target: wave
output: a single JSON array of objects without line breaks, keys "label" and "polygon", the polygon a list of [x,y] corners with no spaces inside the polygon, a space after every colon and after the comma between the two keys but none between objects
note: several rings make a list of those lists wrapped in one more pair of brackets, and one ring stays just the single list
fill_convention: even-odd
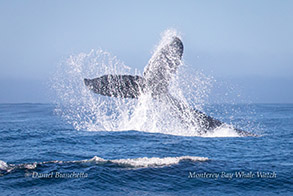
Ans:
[{"label": "wave", "polygon": [[190,156],[170,157],[162,157],[164,158],[154,157],[148,158],[148,157],[121,159],[117,159],[109,160],[96,156],[92,157],[94,158],[82,160],[68,161],[60,161],[56,160],[54,161],[36,162],[32,163],[14,164],[9,164],[1,160],[0,161],[0,170],[8,172],[8,173],[16,169],[27,169],[32,170],[37,168],[37,166],[49,164],[60,164],[79,163],[83,164],[83,163],[106,164],[108,163],[117,165],[118,166],[126,168],[143,168],[158,167],[162,167],[179,164],[180,161],[186,160],[194,162],[201,161],[205,161],[209,160],[208,158],[204,157]]},{"label": "wave", "polygon": [[87,161],[92,162],[94,162],[93,161],[97,163],[110,162],[121,166],[138,168],[157,167],[162,167],[177,164],[181,161],[183,160],[196,161],[206,161],[209,159],[205,157],[188,156],[174,157],[163,157],[165,158],[154,157],[150,158],[146,157],[130,159],[120,159],[108,160],[108,161],[96,156],[91,159]]}]

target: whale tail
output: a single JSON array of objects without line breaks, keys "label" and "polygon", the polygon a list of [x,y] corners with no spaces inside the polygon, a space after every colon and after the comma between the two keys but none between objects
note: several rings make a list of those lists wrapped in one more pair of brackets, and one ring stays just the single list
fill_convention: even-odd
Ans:
[{"label": "whale tail", "polygon": [[168,89],[169,83],[173,75],[176,71],[181,62],[183,51],[183,45],[181,40],[177,37],[174,37],[166,42],[158,52],[154,53],[148,64],[144,70],[143,77],[139,76],[125,75],[104,75],[100,77],[92,79],[84,79],[84,82],[87,87],[94,92],[106,96],[124,98],[137,98],[143,93],[147,92],[151,92],[153,97],[157,97],[168,93]]},{"label": "whale tail", "polygon": [[84,79],[84,82],[87,87],[95,93],[105,96],[115,97],[122,98],[138,98],[141,94],[143,92],[144,86],[144,80],[143,78],[139,76],[125,75],[104,75],[100,77],[93,79]]}]

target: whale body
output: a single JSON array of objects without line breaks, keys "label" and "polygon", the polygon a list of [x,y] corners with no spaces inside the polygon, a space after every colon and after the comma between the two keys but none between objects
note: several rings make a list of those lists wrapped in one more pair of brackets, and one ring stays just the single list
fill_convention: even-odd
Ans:
[{"label": "whale body", "polygon": [[[84,82],[87,87],[95,93],[106,96],[121,98],[138,98],[143,94],[150,93],[153,98],[171,104],[173,108],[175,108],[180,119],[185,123],[199,127],[199,134],[201,135],[206,133],[226,124],[216,119],[209,116],[202,112],[195,109],[175,98],[169,93],[168,88],[169,84],[177,69],[182,64],[183,44],[181,40],[176,36],[174,36],[158,50],[154,53],[148,64],[144,69],[143,76],[133,75],[104,75],[100,77],[92,79],[84,79]],[[254,134],[239,129],[233,128],[240,136],[254,136]]]}]

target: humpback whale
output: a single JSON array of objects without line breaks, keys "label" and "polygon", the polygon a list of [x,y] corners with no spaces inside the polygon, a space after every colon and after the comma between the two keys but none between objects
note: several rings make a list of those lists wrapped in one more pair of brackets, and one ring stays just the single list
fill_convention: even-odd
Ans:
[{"label": "humpback whale", "polygon": [[[134,75],[104,75],[100,77],[92,79],[84,79],[84,83],[89,89],[95,93],[105,96],[121,98],[139,98],[142,94],[149,93],[151,94],[152,98],[166,103],[170,103],[171,106],[176,109],[176,113],[183,122],[198,127],[199,136],[215,129],[216,128],[227,124],[209,116],[204,113],[193,108],[177,99],[169,93],[168,88],[169,84],[177,69],[182,64],[183,44],[179,37],[174,36],[168,40],[164,45],[155,52],[145,68],[142,76]],[[241,136],[254,136],[253,134],[236,128],[232,128]]]}]

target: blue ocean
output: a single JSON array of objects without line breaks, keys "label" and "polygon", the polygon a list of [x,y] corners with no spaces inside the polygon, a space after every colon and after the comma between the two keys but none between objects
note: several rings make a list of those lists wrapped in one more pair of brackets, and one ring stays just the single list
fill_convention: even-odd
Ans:
[{"label": "blue ocean", "polygon": [[47,104],[28,103],[10,104],[0,104],[0,183],[1,195],[277,195],[293,195],[293,153],[292,149],[293,135],[293,104],[236,104],[250,100],[241,100],[241,94],[237,93],[234,100],[225,95],[237,92],[226,83],[227,91],[219,90],[220,94],[216,96],[217,89],[222,83],[196,69],[196,65],[190,65],[182,60],[183,46],[180,37],[175,31],[167,30],[142,73],[127,66],[115,56],[106,51],[98,50],[72,55],[62,61],[48,83],[50,89],[52,102]]},{"label": "blue ocean", "polygon": [[[186,136],[147,132],[136,130],[112,131],[89,131],[84,129],[78,130],[56,114],[56,104],[0,104],[0,143],[1,147],[0,154],[0,183],[1,195],[84,195],[88,194],[99,195],[257,195],[291,195],[293,190],[293,158],[292,154],[293,122],[293,105],[291,104],[208,105],[206,111],[220,112],[222,108],[238,110],[234,123],[241,121],[242,117],[254,119],[254,123],[262,127],[258,137],[208,137]],[[247,110],[254,110],[253,115],[247,117]],[[223,119],[231,117],[227,114]]]}]

